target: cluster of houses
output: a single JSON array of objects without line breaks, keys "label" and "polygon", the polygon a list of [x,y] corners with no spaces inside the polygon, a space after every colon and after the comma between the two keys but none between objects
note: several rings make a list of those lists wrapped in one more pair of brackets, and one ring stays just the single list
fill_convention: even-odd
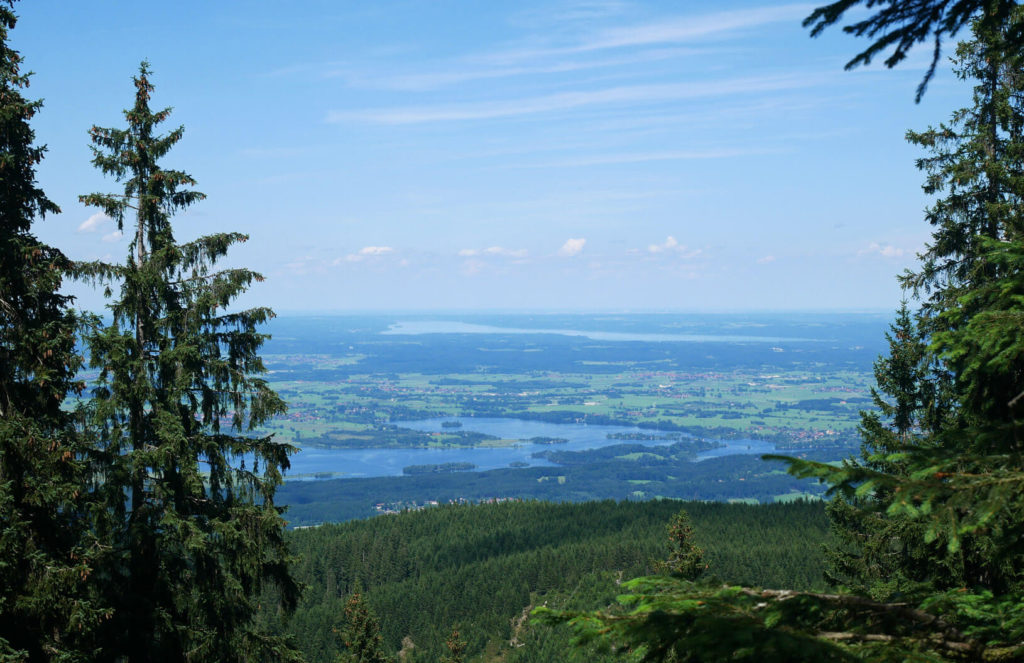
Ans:
[{"label": "cluster of houses", "polygon": [[[384,502],[376,503],[373,507],[378,514],[397,514],[406,511],[415,511],[438,506],[442,503],[436,500],[426,500],[422,502],[410,501],[391,502],[389,503]],[[501,497],[490,497],[472,501],[474,503],[487,504],[492,504],[513,501],[522,501],[521,498]],[[446,504],[469,504],[471,501],[462,497],[447,500]]]}]

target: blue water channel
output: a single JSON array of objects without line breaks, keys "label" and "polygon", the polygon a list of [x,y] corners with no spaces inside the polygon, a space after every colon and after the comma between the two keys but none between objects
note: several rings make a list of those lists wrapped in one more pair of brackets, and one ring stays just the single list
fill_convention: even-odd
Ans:
[{"label": "blue water channel", "polygon": [[[561,424],[504,418],[445,417],[411,421],[392,422],[402,427],[425,432],[438,433],[443,431],[442,422],[459,421],[463,426],[457,430],[478,432],[504,439],[527,440],[534,437],[563,438],[569,442],[554,445],[520,442],[512,446],[494,447],[410,449],[335,449],[307,447],[291,457],[292,467],[285,477],[305,478],[314,473],[332,473],[329,478],[399,476],[405,466],[463,462],[473,463],[478,471],[510,467],[514,463],[525,463],[532,467],[554,465],[545,459],[532,457],[533,453],[550,449],[573,451],[592,449],[623,443],[654,445],[670,445],[673,441],[639,441],[608,439],[607,433],[629,433],[660,434],[656,431],[624,426],[577,424]],[[724,440],[725,446],[699,454],[698,460],[736,454],[761,454],[775,452],[775,445],[764,440]]]}]

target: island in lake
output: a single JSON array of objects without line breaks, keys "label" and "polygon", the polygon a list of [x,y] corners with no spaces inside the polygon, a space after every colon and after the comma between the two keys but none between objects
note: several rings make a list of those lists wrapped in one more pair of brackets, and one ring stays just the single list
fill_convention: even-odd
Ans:
[{"label": "island in lake", "polygon": [[535,436],[524,441],[535,444],[549,445],[560,444],[565,444],[569,442],[568,438]]},{"label": "island in lake", "polygon": [[448,463],[412,465],[403,468],[403,474],[408,475],[437,474],[445,474],[476,469],[477,465],[467,462],[452,462]]}]

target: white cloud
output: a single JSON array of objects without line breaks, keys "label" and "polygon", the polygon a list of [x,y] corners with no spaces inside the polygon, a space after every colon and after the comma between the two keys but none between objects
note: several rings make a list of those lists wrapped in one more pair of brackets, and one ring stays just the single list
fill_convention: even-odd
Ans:
[{"label": "white cloud", "polygon": [[529,252],[525,249],[510,249],[498,246],[487,247],[483,252],[486,254],[520,258],[525,257]]},{"label": "white cloud", "polygon": [[359,250],[358,254],[364,256],[377,256],[392,253],[394,249],[388,246],[367,246]]},{"label": "white cloud", "polygon": [[680,256],[687,259],[695,257],[703,252],[701,249],[691,249],[685,245],[679,244],[678,240],[673,236],[668,236],[664,242],[659,244],[650,244],[646,250],[652,254],[669,253]]},{"label": "white cloud", "polygon": [[295,259],[283,265],[284,271],[295,275],[322,274],[325,273],[325,266],[322,260],[310,255],[306,255]]},{"label": "white cloud", "polygon": [[763,257],[756,260],[757,264],[767,264],[775,261],[777,259],[772,255],[768,255]]},{"label": "white cloud", "polygon": [[113,221],[110,217],[103,213],[95,213],[80,224],[77,230],[78,232],[85,233],[98,232],[107,223]]},{"label": "white cloud", "polygon": [[585,238],[569,238],[558,251],[558,255],[570,257],[575,256],[581,253],[587,241]]},{"label": "white cloud", "polygon": [[459,257],[471,257],[483,255],[491,255],[515,258],[525,258],[529,252],[525,249],[511,249],[499,246],[492,246],[482,249],[477,249],[473,248],[463,249],[458,252]]},{"label": "white cloud", "polygon": [[336,258],[331,264],[338,265],[344,262],[358,262],[368,258],[384,256],[394,252],[394,248],[389,246],[368,246],[361,248],[357,253],[349,254],[341,258]]},{"label": "white cloud", "polygon": [[119,241],[123,236],[122,231],[115,229],[105,233],[113,223],[113,219],[103,213],[95,213],[81,223],[78,227],[77,232],[82,233],[90,233],[105,232],[100,241],[107,243],[111,243]]},{"label": "white cloud", "polygon": [[887,258],[894,258],[903,256],[912,253],[906,249],[887,244],[883,245],[873,241],[867,248],[859,251],[857,255],[872,254],[877,254]]},{"label": "white cloud", "polygon": [[648,251],[652,253],[658,253],[671,250],[678,246],[678,241],[672,236],[668,236],[666,240],[663,244],[652,244],[648,246]]}]

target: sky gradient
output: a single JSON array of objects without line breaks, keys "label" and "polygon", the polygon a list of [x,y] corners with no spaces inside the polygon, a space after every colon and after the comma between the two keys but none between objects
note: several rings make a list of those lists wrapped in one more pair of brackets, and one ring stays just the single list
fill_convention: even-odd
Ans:
[{"label": "sky gradient", "polygon": [[[29,93],[46,102],[33,127],[50,152],[39,170],[39,183],[64,212],[37,224],[37,233],[75,259],[124,259],[128,244],[109,220],[76,202],[78,194],[120,189],[90,166],[89,126],[124,126],[121,110],[132,104],[131,78],[144,57],[154,68],[155,106],[174,106],[169,126],[186,125],[185,136],[163,165],[189,171],[209,198],[175,220],[179,239],[220,231],[244,231],[252,238],[230,258],[268,277],[243,298],[246,305],[271,305],[280,312],[391,310],[636,310],[893,309],[902,296],[894,275],[913,265],[929,234],[915,159],[924,155],[903,140],[904,132],[938,123],[969,102],[969,89],[942,66],[921,105],[912,100],[930,54],[920,48],[896,71],[877,66],[844,73],[842,64],[867,44],[834,31],[812,40],[799,24],[815,5],[762,2],[632,2],[613,0],[545,2],[272,2],[76,3],[36,0],[17,5],[21,18],[11,39],[35,74]],[[98,311],[102,296],[76,285],[80,305]]]}]

